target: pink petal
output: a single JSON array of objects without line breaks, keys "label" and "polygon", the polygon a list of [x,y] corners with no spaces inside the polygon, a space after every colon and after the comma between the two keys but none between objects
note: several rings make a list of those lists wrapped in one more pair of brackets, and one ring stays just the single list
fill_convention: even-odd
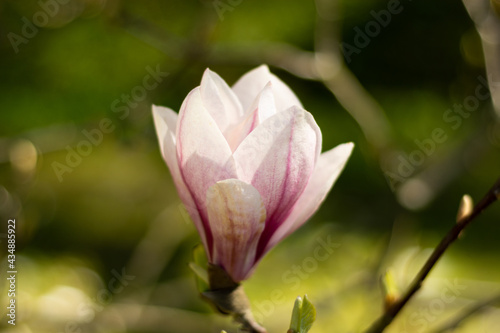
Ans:
[{"label": "pink petal", "polygon": [[286,220],[276,231],[272,236],[263,254],[269,250],[279,242],[305,223],[316,211],[323,201],[343,169],[354,147],[354,143],[346,143],[338,146],[325,153],[321,154],[313,173],[305,189],[293,208]]},{"label": "pink petal", "polygon": [[255,98],[268,82],[271,82],[277,110],[279,112],[283,111],[294,105],[303,108],[299,100],[290,88],[276,76],[270,72],[268,67],[266,65],[262,65],[245,74],[234,84],[232,88],[234,92],[238,97],[244,110],[247,110],[252,104]]},{"label": "pink petal", "polygon": [[213,263],[220,265],[228,272],[235,282],[241,281],[249,276],[254,265],[258,242],[265,225],[266,213],[262,199],[258,191],[252,186],[237,179],[227,179],[216,183],[207,190],[207,200],[208,216],[214,239]]},{"label": "pink petal", "polygon": [[182,177],[193,198],[205,228],[208,250],[210,257],[212,242],[212,236],[209,228],[205,201],[208,188],[220,180],[237,177],[230,148],[215,121],[204,107],[199,86],[189,93],[182,105],[177,126],[177,157]]},{"label": "pink petal", "polygon": [[243,115],[243,110],[239,100],[231,89],[223,79],[216,73],[207,68],[204,73],[200,86],[201,96],[204,105],[223,133],[230,127],[238,123]]},{"label": "pink petal", "polygon": [[271,81],[264,88],[256,97],[251,107],[248,109],[242,122],[230,130],[226,136],[227,139],[232,151],[235,151],[236,149],[246,136],[251,132],[261,123],[268,118],[276,114],[276,110],[274,98],[271,88]]},{"label": "pink petal", "polygon": [[170,171],[181,200],[185,206],[195,225],[205,247],[206,247],[206,239],[205,230],[193,199],[180,173],[179,166],[177,160],[175,137],[176,124],[178,116],[174,111],[168,108],[153,105],[153,116],[162,155]]},{"label": "pink petal", "polygon": [[248,135],[233,154],[238,172],[238,178],[253,185],[260,193],[266,206],[267,218],[266,227],[263,233],[259,247],[259,251],[263,250],[262,246],[265,245],[274,232],[289,214],[296,201],[302,193],[313,171],[316,159],[321,149],[321,133],[315,121],[310,113],[297,107],[292,107],[287,110],[279,113],[269,118]]}]

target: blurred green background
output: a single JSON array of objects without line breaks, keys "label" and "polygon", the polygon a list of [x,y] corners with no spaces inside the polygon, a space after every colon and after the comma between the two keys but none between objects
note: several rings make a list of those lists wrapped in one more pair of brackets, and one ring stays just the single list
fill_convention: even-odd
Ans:
[{"label": "blurred green background", "polygon": [[[7,285],[2,277],[0,328],[6,332],[212,332],[238,330],[229,318],[217,316],[197,295],[194,277],[187,264],[199,239],[183,208],[159,151],[151,114],[151,103],[178,110],[186,94],[199,83],[206,66],[220,74],[229,84],[265,59],[274,59],[269,68],[294,90],[322,130],[324,151],[349,140],[356,144],[352,158],[325,203],[311,221],[272,251],[261,263],[252,278],[244,283],[257,319],[272,332],[286,332],[295,297],[306,293],[317,308],[317,320],[311,332],[357,332],[367,327],[384,309],[379,276],[391,267],[398,288],[405,288],[430,251],[454,223],[461,195],[468,193],[478,201],[498,177],[500,162],[500,127],[489,99],[480,102],[455,130],[443,117],[448,110],[466,100],[486,76],[480,39],[461,1],[401,1],[398,14],[350,58],[346,66],[380,105],[392,127],[387,146],[382,149],[366,138],[359,126],[321,82],[300,78],[281,68],[290,58],[264,55],[276,45],[288,44],[308,52],[315,48],[316,3],[306,0],[178,1],[60,0],[24,1],[4,0],[0,4],[0,207],[2,252],[7,249],[6,224],[9,217],[17,220],[17,324],[7,324]],[[440,261],[423,288],[386,332],[430,332],[477,302],[500,294],[500,208],[496,205],[482,215]],[[355,45],[358,29],[364,30],[378,12],[388,9],[388,1],[340,1],[334,14],[339,42]],[[483,311],[463,323],[454,332],[500,332],[500,302],[491,302]],[[427,141],[439,127],[447,136],[406,175],[396,172],[419,147],[414,140]],[[156,69],[163,73],[154,89],[142,89],[146,75]],[[322,241],[335,244],[326,259],[320,260],[313,254]],[[104,126],[110,130],[94,137],[95,144],[82,146],[86,134]],[[67,157],[80,146],[85,156]],[[0,275],[6,275],[5,257]]]}]

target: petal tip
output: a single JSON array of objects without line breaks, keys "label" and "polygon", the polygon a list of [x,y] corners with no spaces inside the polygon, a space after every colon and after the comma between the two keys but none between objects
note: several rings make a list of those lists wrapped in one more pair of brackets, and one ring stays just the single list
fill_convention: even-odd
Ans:
[{"label": "petal tip", "polygon": [[160,107],[154,104],[152,104],[152,109],[151,109],[153,114],[155,113],[159,113],[160,111]]},{"label": "petal tip", "polygon": [[255,69],[262,70],[263,70],[270,73],[270,70],[267,64],[263,64],[259,66]]},{"label": "petal tip", "polygon": [[348,153],[350,155],[355,146],[355,143],[353,142],[348,142],[346,143],[340,144],[338,147],[346,153]]},{"label": "petal tip", "polygon": [[330,150],[321,154],[322,155],[327,154],[331,156],[331,158],[334,158],[340,160],[338,161],[343,161],[342,164],[345,165],[350,157],[355,146],[356,145],[352,142],[346,142],[348,143],[343,143],[338,145]]}]

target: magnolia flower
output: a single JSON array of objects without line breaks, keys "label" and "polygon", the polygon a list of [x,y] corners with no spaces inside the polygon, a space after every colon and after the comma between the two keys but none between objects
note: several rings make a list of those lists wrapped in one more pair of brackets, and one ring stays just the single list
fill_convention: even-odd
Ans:
[{"label": "magnolia flower", "polygon": [[268,66],[260,66],[241,77],[231,89],[218,74],[207,69],[204,73],[200,86],[193,89],[185,99],[178,114],[165,107],[153,106],[153,115],[162,154],[169,168],[179,195],[195,225],[202,240],[210,263],[221,266],[237,283],[249,277],[259,260],[274,246],[306,222],[322,202],[342,170],[353,148],[353,143],[347,143],[321,154],[322,135],[312,115],[303,109],[302,105],[290,88],[268,70]]}]

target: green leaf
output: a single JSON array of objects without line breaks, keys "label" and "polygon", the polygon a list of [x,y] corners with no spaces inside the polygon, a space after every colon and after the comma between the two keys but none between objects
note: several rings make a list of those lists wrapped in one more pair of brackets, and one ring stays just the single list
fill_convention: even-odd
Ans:
[{"label": "green leaf", "polygon": [[316,311],[314,306],[309,300],[307,296],[308,295],[304,295],[304,299],[297,297],[293,308],[291,321],[290,328],[289,332],[294,333],[307,333],[310,329],[316,317]]},{"label": "green leaf", "polygon": [[292,316],[291,320],[290,329],[293,332],[298,332],[298,330],[300,326],[300,319],[301,311],[303,303],[302,299],[299,295],[295,301],[293,310],[292,311]]},{"label": "green leaf", "polygon": [[189,266],[195,274],[196,279],[197,287],[200,293],[207,291],[209,288],[209,282],[207,268],[208,263],[206,255],[203,246],[200,244],[193,249],[193,262],[189,262]]}]

